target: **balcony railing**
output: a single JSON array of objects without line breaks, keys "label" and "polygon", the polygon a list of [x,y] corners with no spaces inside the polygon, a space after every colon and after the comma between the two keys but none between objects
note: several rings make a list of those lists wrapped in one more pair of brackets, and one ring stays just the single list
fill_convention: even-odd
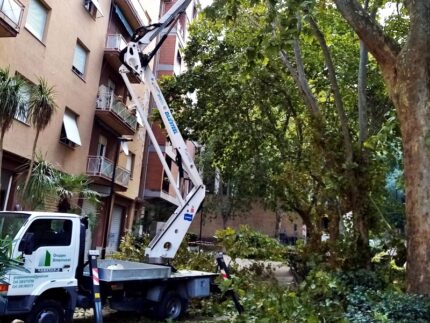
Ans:
[{"label": "balcony railing", "polygon": [[[20,1],[14,0],[0,0],[0,19],[6,22],[14,31],[14,37],[19,30],[19,29],[24,9],[24,5],[19,2]],[[2,32],[0,33],[3,35],[6,33]]]},{"label": "balcony railing", "polygon": [[127,44],[125,40],[121,34],[108,34],[106,40],[106,46],[105,50],[111,50],[120,51],[125,48]]},{"label": "balcony railing", "polygon": [[131,112],[127,107],[119,98],[114,95],[113,91],[102,85],[99,90],[97,101],[97,110],[108,111],[112,112],[131,128],[135,132],[137,125],[137,119],[136,115]]},{"label": "balcony railing", "polygon": [[[111,181],[113,174],[113,162],[106,158],[101,156],[89,156],[87,162],[87,175],[92,176],[99,176]],[[129,183],[130,177],[130,172],[122,167],[117,166],[115,174],[115,183],[125,187],[127,187]]]}]

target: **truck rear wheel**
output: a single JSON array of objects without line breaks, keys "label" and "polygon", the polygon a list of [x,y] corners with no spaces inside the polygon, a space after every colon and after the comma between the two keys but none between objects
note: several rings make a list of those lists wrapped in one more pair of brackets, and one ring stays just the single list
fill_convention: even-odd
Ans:
[{"label": "truck rear wheel", "polygon": [[36,304],[24,322],[28,323],[64,323],[64,310],[60,303],[53,300],[42,300]]},{"label": "truck rear wheel", "polygon": [[178,319],[185,314],[188,305],[188,301],[180,296],[179,294],[173,291],[169,291],[164,294],[162,299],[159,303],[155,305],[155,310],[157,318],[161,320],[169,319],[174,320]]}]

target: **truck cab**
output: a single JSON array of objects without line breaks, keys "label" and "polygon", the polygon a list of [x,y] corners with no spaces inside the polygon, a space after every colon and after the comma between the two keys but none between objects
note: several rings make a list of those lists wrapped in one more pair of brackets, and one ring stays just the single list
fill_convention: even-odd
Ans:
[{"label": "truck cab", "polygon": [[[82,227],[79,215],[41,212],[0,212],[0,239],[10,244],[11,258],[18,259],[22,265],[8,270],[4,277],[0,277],[0,316],[26,317],[26,321],[44,321],[43,316],[47,318],[56,315],[54,309],[61,307],[60,312],[71,319],[76,304],[78,280],[77,269],[83,262],[82,242],[80,238]],[[51,307],[51,311],[44,309],[44,314],[39,314],[39,318],[32,318],[35,307]]]}]

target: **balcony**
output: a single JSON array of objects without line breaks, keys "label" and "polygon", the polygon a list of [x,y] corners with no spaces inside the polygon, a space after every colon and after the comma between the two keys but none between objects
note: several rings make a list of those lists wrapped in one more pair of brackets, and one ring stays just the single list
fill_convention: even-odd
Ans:
[{"label": "balcony", "polygon": [[108,51],[119,52],[126,47],[127,43],[123,36],[120,34],[110,34],[108,35],[107,36],[106,42],[106,46],[105,50]]},{"label": "balcony", "polygon": [[[145,11],[141,5],[138,0],[116,0],[115,3],[119,9],[122,15],[134,30],[143,25],[147,24]],[[119,18],[122,19],[122,17]]]},{"label": "balcony", "polygon": [[[106,185],[106,186],[111,184],[113,173],[113,162],[106,158],[101,156],[88,156],[87,165],[87,175],[92,177],[93,182],[96,184]],[[130,172],[122,167],[116,166],[115,178],[116,190],[126,190],[128,186],[130,178]]]},{"label": "balcony", "polygon": [[20,1],[14,0],[0,0],[0,37],[16,37],[19,32],[21,22],[23,14],[24,9],[24,5],[19,2]]},{"label": "balcony", "polygon": [[96,116],[120,135],[132,135],[136,132],[137,124],[137,118],[135,114],[129,110],[125,104],[117,97],[115,96],[113,92],[106,87],[102,85],[99,89],[97,100],[96,109]]},{"label": "balcony", "polygon": [[[106,39],[106,43],[105,47],[104,56],[107,62],[111,65],[114,70],[118,71],[122,63],[120,60],[120,51],[126,47],[127,43],[124,37],[120,34],[109,34]],[[139,79],[132,74],[130,72],[128,75],[131,83],[140,83]]]}]

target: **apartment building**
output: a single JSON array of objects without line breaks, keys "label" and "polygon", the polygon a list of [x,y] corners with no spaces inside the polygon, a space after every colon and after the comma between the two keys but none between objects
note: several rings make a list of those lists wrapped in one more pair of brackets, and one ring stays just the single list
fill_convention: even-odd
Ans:
[{"label": "apartment building", "polygon": [[[140,213],[141,203],[137,198],[139,189],[143,157],[145,132],[129,97],[128,91],[118,70],[121,65],[119,54],[133,34],[134,30],[143,25],[148,25],[158,20],[159,14],[159,5],[156,1],[150,6],[143,7],[138,1],[118,0],[111,4],[102,66],[95,108],[95,117],[93,126],[87,166],[87,172],[91,177],[95,186],[100,191],[105,190],[105,197],[103,206],[98,211],[105,216],[100,216],[99,227],[103,230],[97,230],[93,239],[93,246],[106,248],[108,253],[117,250],[122,233],[131,228],[135,213]],[[129,78],[143,103],[145,89],[138,79],[129,74]]]},{"label": "apartment building", "polygon": [[[170,183],[164,171],[152,144],[147,140],[145,146],[144,158],[139,196],[145,203],[144,212],[140,213],[141,225],[145,230],[149,230],[149,225],[155,221],[164,221],[171,215],[178,205],[178,202],[175,196],[173,185],[177,185],[181,193],[185,196],[191,188],[191,183],[188,179],[186,173],[182,178],[181,176],[176,153],[159,123],[154,122],[152,129],[161,148],[164,154],[167,164],[170,168],[173,175],[176,179],[176,183]],[[188,26],[196,16],[200,5],[199,1],[194,1],[188,7],[186,11],[179,19],[175,26],[170,30],[165,41],[161,47],[158,54],[155,67],[156,75],[159,79],[165,76],[177,75],[183,72],[186,68],[182,56],[182,50],[185,46],[188,36]],[[160,13],[161,15],[168,11],[177,1],[175,0],[162,0],[160,4]],[[194,156],[195,146],[193,142],[187,142],[188,149],[191,155]]]},{"label": "apartment building", "polygon": [[[72,1],[36,0],[0,0],[0,67],[9,67],[11,72],[18,74],[29,83],[36,83],[39,76],[55,87],[58,108],[50,124],[41,134],[38,144],[38,152],[62,171],[72,174],[87,174],[92,180],[92,188],[101,194],[101,204],[97,207],[85,201],[81,202],[82,212],[97,214],[97,226],[91,239],[93,247],[104,247],[109,251],[114,251],[118,246],[120,234],[132,224],[135,211],[140,207],[137,199],[141,174],[144,136],[144,129],[140,126],[135,112],[130,104],[127,91],[118,72],[119,52],[130,38],[136,27],[159,20],[160,1],[120,0],[109,1],[85,0]],[[17,171],[30,159],[35,130],[29,124],[25,115],[16,119],[5,137],[2,176],[1,206],[5,209],[16,209],[20,201],[17,192]],[[134,79],[137,92],[143,95],[143,86]]]}]

